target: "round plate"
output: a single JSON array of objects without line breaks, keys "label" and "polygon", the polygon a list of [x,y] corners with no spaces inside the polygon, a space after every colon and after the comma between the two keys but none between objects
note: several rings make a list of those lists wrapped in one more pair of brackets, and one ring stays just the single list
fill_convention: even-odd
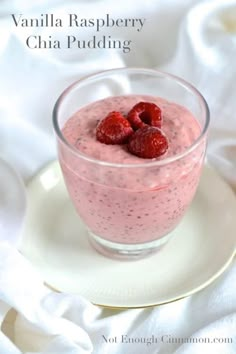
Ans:
[{"label": "round plate", "polygon": [[26,209],[26,194],[24,185],[21,179],[11,166],[8,165],[4,160],[0,159],[0,174],[1,178],[0,189],[0,241],[7,241],[16,246],[19,242],[20,234],[19,230],[21,229]]},{"label": "round plate", "polygon": [[200,184],[195,198],[183,220],[173,233],[173,238],[160,252],[141,260],[132,261],[122,261],[106,258],[95,251],[88,242],[86,231],[75,211],[69,198],[62,177],[58,163],[54,162],[38,174],[28,186],[28,211],[20,250],[32,263],[42,275],[46,284],[57,290],[82,295],[95,304],[116,308],[132,308],[152,306],[170,302],[185,297],[198,291],[208,285],[222,273],[230,263],[234,254],[236,243],[235,237],[236,221],[236,200],[232,191],[224,181],[209,167],[204,167]]}]

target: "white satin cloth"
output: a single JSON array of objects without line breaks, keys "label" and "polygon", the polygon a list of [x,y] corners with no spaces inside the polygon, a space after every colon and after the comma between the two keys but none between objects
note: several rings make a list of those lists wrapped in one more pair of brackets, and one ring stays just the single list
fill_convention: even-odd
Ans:
[{"label": "white satin cloth", "polygon": [[[108,68],[127,66],[142,66],[162,69],[183,77],[194,84],[203,93],[209,104],[212,117],[208,150],[208,159],[232,186],[236,188],[236,104],[235,93],[236,71],[236,0],[206,1],[188,0],[144,1],[136,0],[112,2],[108,0],[87,1],[14,1],[6,0],[1,2],[0,9],[0,156],[11,165],[26,182],[43,165],[56,157],[54,137],[52,132],[51,115],[53,105],[60,92],[69,84],[85,74]],[[6,204],[0,189],[0,225],[4,225],[0,235],[0,339],[0,354],[38,353],[43,354],[103,354],[107,353],[118,354],[196,354],[200,353],[229,354],[236,353],[236,262],[219,279],[203,291],[180,301],[156,308],[119,311],[110,311],[96,307],[82,297],[55,293],[44,287],[43,281],[30,265],[14,248],[15,241],[20,237],[19,213],[13,212],[13,203]],[[143,17],[147,19],[142,31],[138,32],[131,29],[120,30],[115,32],[110,28],[104,34],[133,40],[131,54],[124,54],[118,50],[30,50],[25,47],[24,38],[27,33],[53,35],[56,28],[20,29],[15,27],[9,13],[20,13],[32,17],[46,12],[61,16],[66,13],[77,13],[86,17],[98,17],[108,13],[116,17]],[[133,338],[144,338],[168,336],[162,341],[150,345],[142,344],[106,343],[105,339],[119,337],[123,334]],[[226,343],[197,344],[176,342],[170,338],[233,338]],[[3,172],[0,176],[1,186],[7,185],[11,188],[7,175]],[[91,35],[92,31],[83,31],[83,38]]]}]

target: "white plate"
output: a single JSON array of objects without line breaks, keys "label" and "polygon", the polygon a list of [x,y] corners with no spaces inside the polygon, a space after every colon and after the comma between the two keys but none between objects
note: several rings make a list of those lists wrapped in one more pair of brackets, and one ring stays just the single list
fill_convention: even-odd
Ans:
[{"label": "white plate", "polygon": [[26,208],[26,193],[24,185],[21,179],[11,166],[8,165],[4,160],[0,159],[0,241],[7,241],[16,246],[19,242],[20,232],[25,214]]},{"label": "white plate", "polygon": [[130,262],[109,259],[99,254],[89,246],[84,227],[76,213],[69,199],[58,164],[57,161],[48,166],[35,177],[28,186],[28,211],[20,250],[42,274],[46,283],[56,290],[78,294],[85,297],[95,304],[116,308],[123,308],[146,307],[170,302],[192,294],[207,286],[225,270],[232,260],[236,244],[235,232],[236,228],[236,199],[233,193],[226,183],[210,167],[205,167],[196,196],[188,212],[179,226],[175,229],[173,239],[159,252],[145,259]]}]

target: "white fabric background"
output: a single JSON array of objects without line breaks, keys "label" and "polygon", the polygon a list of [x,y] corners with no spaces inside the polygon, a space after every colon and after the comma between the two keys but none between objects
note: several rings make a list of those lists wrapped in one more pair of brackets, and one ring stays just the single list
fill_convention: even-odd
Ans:
[{"label": "white fabric background", "polygon": [[[232,186],[236,188],[236,105],[235,92],[236,70],[236,1],[223,0],[199,1],[195,0],[135,1],[120,0],[116,2],[107,0],[87,1],[50,1],[16,1],[5,0],[0,3],[0,156],[16,169],[25,182],[43,165],[56,157],[56,153],[51,121],[51,114],[54,102],[63,88],[83,75],[103,69],[132,65],[164,69],[191,81],[205,96],[210,106],[212,120],[208,151],[208,159]],[[175,303],[151,309],[114,312],[97,308],[84,299],[66,294],[56,294],[46,289],[40,277],[34,273],[29,264],[13,248],[2,241],[0,245],[0,325],[11,307],[19,312],[14,317],[12,332],[16,345],[0,330],[0,354],[37,353],[46,354],[109,353],[120,354],[127,353],[192,354],[199,353],[232,354],[236,352],[236,267],[235,262],[223,276],[208,288],[195,295]],[[22,13],[28,16],[38,15],[46,12],[61,15],[65,13],[78,13],[86,17],[102,16],[105,12],[117,17],[144,17],[148,20],[140,33],[127,29],[114,33],[110,28],[107,33],[119,37],[132,38],[134,43],[130,54],[123,54],[119,51],[108,50],[78,51],[29,50],[23,42],[27,31],[14,28],[10,13]],[[149,346],[142,344],[136,345],[106,344],[101,335],[112,337],[127,334],[133,337],[144,337],[168,335],[175,337],[233,337],[233,343],[217,344],[203,344],[159,343]],[[52,35],[56,29],[39,29],[29,29],[30,33],[43,31],[45,35]],[[90,30],[81,32],[84,38],[92,35]],[[78,35],[80,30],[73,29],[73,33]]]}]

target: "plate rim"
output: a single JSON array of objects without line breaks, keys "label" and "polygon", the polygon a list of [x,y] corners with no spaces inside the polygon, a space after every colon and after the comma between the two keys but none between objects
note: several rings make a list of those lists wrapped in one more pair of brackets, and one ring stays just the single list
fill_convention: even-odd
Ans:
[{"label": "plate rim", "polygon": [[[132,305],[122,306],[108,305],[106,304],[94,302],[88,299],[87,300],[94,305],[105,309],[114,310],[142,309],[155,307],[160,306],[179,301],[197,293],[206,288],[219,278],[229,267],[233,262],[234,258],[236,255],[236,249],[232,249],[232,253],[227,259],[225,263],[208,279],[197,287],[191,290],[180,296],[177,296],[172,299],[166,301],[162,301],[146,305],[130,306]],[[59,167],[59,161],[54,159],[50,161],[33,175],[32,178],[27,181],[26,185],[27,189],[28,194],[28,188],[37,180],[39,176],[46,172],[50,169],[56,170],[61,167]],[[224,185],[224,187],[231,191],[233,195],[234,193],[232,187],[228,184],[213,166],[211,166],[208,161],[204,163],[204,168],[208,168],[214,172]],[[62,291],[44,281],[45,286],[52,291],[59,293],[63,293],[65,291]],[[29,259],[20,251],[25,258]],[[31,261],[30,262],[34,268],[34,266]],[[79,294],[77,295],[84,296]]]},{"label": "plate rim", "polygon": [[[120,310],[139,309],[143,309],[161,306],[176,302],[187,298],[193,295],[198,293],[202,290],[206,288],[216,281],[229,267],[233,262],[235,255],[235,251],[231,256],[218,272],[213,275],[210,279],[196,288],[182,296],[177,297],[173,299],[166,301],[154,303],[149,305],[131,306],[120,306],[108,305],[94,302],[90,301],[93,305],[106,309],[115,310]],[[63,292],[57,289],[46,282],[44,282],[45,286],[49,289],[55,292],[59,293],[63,293]]]}]

